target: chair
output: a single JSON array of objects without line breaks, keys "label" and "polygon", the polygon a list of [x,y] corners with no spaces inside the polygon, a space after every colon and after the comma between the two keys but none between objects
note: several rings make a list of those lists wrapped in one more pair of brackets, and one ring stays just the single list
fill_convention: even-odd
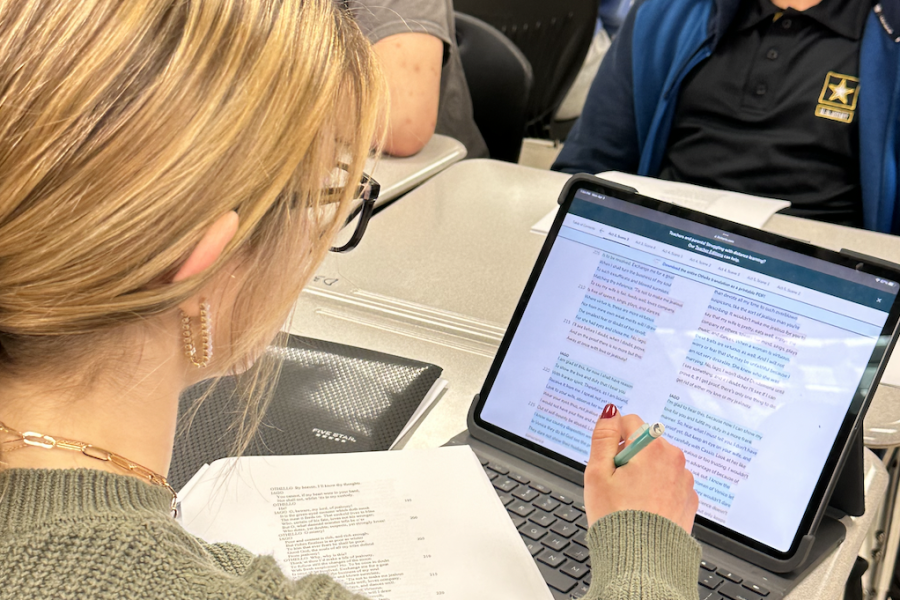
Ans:
[{"label": "chair", "polygon": [[531,66],[521,51],[508,39],[492,26],[472,16],[456,13],[456,35],[460,57],[473,104],[474,119],[485,140],[492,158],[512,162],[518,161],[524,135],[527,102],[532,89],[533,77]]},{"label": "chair", "polygon": [[534,88],[526,110],[526,134],[531,137],[548,137],[550,124],[555,113],[579,71],[592,40],[597,19],[599,0],[454,0],[456,10],[483,20],[499,30],[518,46],[532,65],[534,77]]}]

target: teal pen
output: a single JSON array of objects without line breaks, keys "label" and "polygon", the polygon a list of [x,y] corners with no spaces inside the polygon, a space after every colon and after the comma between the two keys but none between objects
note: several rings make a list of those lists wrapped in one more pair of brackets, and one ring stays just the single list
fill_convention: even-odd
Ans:
[{"label": "teal pen", "polygon": [[656,423],[649,425],[645,423],[629,437],[630,444],[617,454],[614,459],[615,466],[620,467],[628,463],[634,456],[655,439],[661,437],[665,431],[664,425],[660,423]]}]

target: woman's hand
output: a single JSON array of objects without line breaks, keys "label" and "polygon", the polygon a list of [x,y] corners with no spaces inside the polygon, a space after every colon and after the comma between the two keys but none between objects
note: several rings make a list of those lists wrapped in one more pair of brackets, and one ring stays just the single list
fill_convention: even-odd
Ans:
[{"label": "woman's hand", "polygon": [[604,410],[596,425],[593,433],[590,456],[585,472],[585,505],[589,522],[593,523],[611,513],[624,510],[641,510],[657,514],[674,522],[690,533],[692,528],[699,501],[693,487],[694,477],[685,467],[685,458],[682,451],[661,437],[653,441],[626,464],[616,469],[613,458],[623,447],[619,444],[642,425],[643,421],[636,415],[621,416],[615,406],[610,404]]}]

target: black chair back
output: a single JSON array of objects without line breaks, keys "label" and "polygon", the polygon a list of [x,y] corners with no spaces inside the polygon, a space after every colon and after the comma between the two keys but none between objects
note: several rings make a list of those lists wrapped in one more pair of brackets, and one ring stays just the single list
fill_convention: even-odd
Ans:
[{"label": "black chair back", "polygon": [[533,77],[531,66],[521,51],[508,39],[492,26],[468,15],[456,13],[456,35],[459,48],[459,53],[472,99],[475,121],[488,147],[491,158],[512,162],[518,162],[525,130],[527,104],[532,89]]},{"label": "black chair back", "polygon": [[549,124],[582,66],[595,30],[599,0],[454,0],[455,10],[476,17],[490,24],[512,40],[530,61],[534,76],[534,87],[526,112],[526,134],[532,137],[548,137]]}]

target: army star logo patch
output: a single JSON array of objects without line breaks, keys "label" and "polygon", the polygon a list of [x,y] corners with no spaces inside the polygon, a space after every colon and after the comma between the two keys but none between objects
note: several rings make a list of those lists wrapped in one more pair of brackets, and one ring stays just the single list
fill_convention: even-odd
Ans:
[{"label": "army star logo patch", "polygon": [[848,124],[852,123],[857,105],[860,85],[858,78],[833,72],[828,72],[818,102],[815,113],[816,116]]}]

